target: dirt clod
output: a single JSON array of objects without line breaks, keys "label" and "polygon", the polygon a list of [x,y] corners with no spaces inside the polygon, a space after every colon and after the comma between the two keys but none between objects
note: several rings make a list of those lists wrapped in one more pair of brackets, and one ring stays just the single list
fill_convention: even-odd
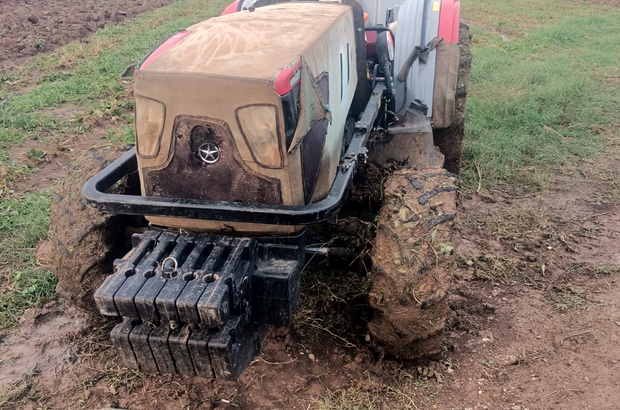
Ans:
[{"label": "dirt clod", "polygon": [[502,355],[497,357],[497,363],[504,366],[515,365],[519,364],[520,360],[517,356],[513,355]]}]

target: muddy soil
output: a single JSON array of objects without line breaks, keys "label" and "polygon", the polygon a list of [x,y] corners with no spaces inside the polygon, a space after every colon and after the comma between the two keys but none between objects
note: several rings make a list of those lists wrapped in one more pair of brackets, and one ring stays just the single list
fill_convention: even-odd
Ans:
[{"label": "muddy soil", "polygon": [[21,317],[18,331],[5,334],[0,345],[0,355],[3,359],[0,365],[2,372],[0,376],[0,389],[3,390],[7,387],[23,380],[24,375],[30,375],[42,372],[52,374],[56,372],[66,364],[71,364],[75,352],[72,346],[68,343],[67,336],[85,329],[88,322],[88,315],[75,309],[67,308],[56,302],[51,302],[42,308],[29,310]]},{"label": "muddy soil", "polygon": [[103,1],[93,0],[72,1],[68,0],[27,0],[23,1],[0,1],[0,74],[6,70],[20,66],[37,54],[51,51],[71,41],[85,39],[97,30],[107,26],[119,24],[127,18],[132,18],[139,14],[174,2],[176,0],[107,0]]}]

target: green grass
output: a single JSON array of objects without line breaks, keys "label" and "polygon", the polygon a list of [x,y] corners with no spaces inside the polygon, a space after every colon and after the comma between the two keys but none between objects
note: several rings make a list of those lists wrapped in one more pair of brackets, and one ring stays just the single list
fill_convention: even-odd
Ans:
[{"label": "green grass", "polygon": [[39,240],[46,239],[48,234],[49,220],[50,196],[49,191],[26,195],[22,200],[7,200],[0,203],[0,279],[2,283],[0,287],[0,328],[5,328],[13,325],[20,314],[29,307],[38,306],[54,297],[54,291],[56,280],[50,272],[38,266],[35,261],[34,250]]},{"label": "green grass", "polygon": [[[470,0],[464,3],[464,14],[472,26],[473,42],[472,47],[473,61],[467,107],[466,137],[464,145],[464,178],[466,186],[475,186],[479,180],[476,165],[480,168],[483,186],[492,187],[500,185],[513,190],[515,181],[525,187],[539,185],[549,173],[576,156],[592,157],[603,149],[605,137],[597,132],[596,127],[612,128],[618,123],[620,104],[620,9],[614,8],[609,9],[581,4],[517,0],[509,2]],[[502,38],[502,31],[507,26],[519,28],[519,36]]]}]

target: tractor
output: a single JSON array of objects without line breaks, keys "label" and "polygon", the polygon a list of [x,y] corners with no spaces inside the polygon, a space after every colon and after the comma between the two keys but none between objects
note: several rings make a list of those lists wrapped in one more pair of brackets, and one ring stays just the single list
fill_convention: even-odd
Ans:
[{"label": "tractor", "polygon": [[371,257],[374,282],[368,297],[374,313],[368,327],[371,345],[388,354],[410,359],[436,353],[446,317],[452,225],[454,221],[469,61],[467,27],[459,23],[459,0],[378,0],[298,1],[238,0],[228,6],[222,15],[179,31],[149,54],[134,70],[135,146],[110,162],[96,151],[79,200],[67,192],[79,186],[74,180],[58,187],[54,196],[50,236],[55,250],[50,267],[59,279],[58,290],[66,299],[119,320],[110,337],[124,366],[145,371],[235,380],[259,353],[268,327],[290,325],[300,298],[300,279],[308,252],[308,225],[336,222],[352,188],[369,164],[397,164],[383,185],[385,200],[379,214]]}]

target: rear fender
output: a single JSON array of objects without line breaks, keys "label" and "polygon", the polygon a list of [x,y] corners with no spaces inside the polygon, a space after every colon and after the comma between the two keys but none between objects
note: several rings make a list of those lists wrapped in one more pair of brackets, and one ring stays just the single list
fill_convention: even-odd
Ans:
[{"label": "rear fender", "polygon": [[459,31],[460,9],[460,0],[442,0],[441,5],[439,23],[439,32],[438,37],[443,39],[448,44],[459,42]]},{"label": "rear fender", "polygon": [[[429,43],[439,35],[439,28],[441,1],[435,0],[407,0],[398,7],[397,27],[395,37],[395,51],[394,72],[398,73],[406,63],[408,58],[414,49],[418,47],[422,50],[426,49]],[[423,102],[428,108],[427,117],[432,118],[433,93],[435,78],[436,50],[432,50],[425,59],[416,59],[411,66],[404,81],[396,80],[394,85],[396,92],[395,105],[396,113],[403,115],[411,102],[417,99]]]}]

